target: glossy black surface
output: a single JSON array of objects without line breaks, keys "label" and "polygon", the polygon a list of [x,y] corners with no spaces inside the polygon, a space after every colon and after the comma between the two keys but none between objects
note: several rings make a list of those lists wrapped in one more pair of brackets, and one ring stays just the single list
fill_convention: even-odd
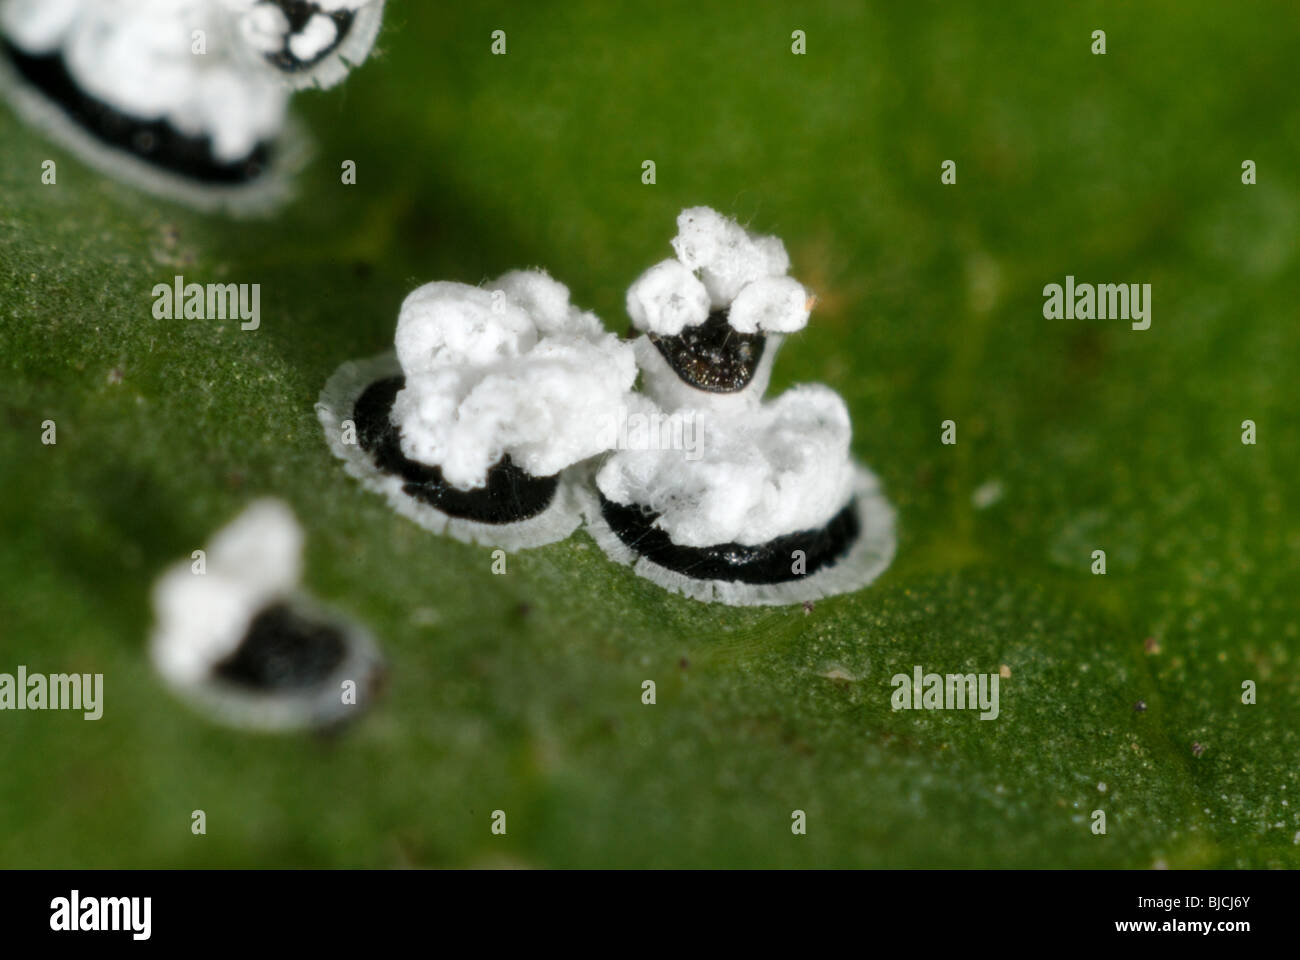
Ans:
[{"label": "glossy black surface", "polygon": [[753,378],[763,355],[767,337],[761,333],[745,334],[735,331],[728,322],[726,309],[711,312],[704,323],[683,329],[680,334],[668,337],[650,333],[649,338],[669,365],[683,381],[701,390],[717,393],[727,393],[741,391]]}]

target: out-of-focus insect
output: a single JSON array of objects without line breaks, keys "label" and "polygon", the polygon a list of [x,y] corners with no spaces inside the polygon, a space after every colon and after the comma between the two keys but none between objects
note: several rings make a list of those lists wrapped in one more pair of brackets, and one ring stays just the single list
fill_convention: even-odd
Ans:
[{"label": "out-of-focus insect", "polygon": [[155,623],[150,646],[151,659],[161,679],[183,702],[218,722],[242,728],[277,731],[338,726],[362,713],[381,691],[386,670],[374,638],[362,625],[319,603],[300,588],[303,534],[290,508],[275,499],[255,502],[216,535],[206,547],[165,571],[153,588]]},{"label": "out-of-focus insect", "polygon": [[304,139],[289,124],[287,104],[294,89],[334,86],[370,54],[381,24],[384,0],[0,0],[0,88],[21,115],[77,152],[86,162],[150,191],[205,208],[223,207],[239,213],[267,210],[288,193],[288,176],[305,157]]}]

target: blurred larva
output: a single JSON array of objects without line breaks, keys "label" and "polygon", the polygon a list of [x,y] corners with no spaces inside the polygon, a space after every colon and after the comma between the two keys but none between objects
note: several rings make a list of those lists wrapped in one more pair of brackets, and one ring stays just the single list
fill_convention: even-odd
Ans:
[{"label": "blurred larva", "polygon": [[251,214],[268,212],[290,194],[290,177],[306,160],[306,139],[287,117],[288,100],[295,87],[334,85],[367,56],[379,27],[384,0],[11,0],[0,0],[0,88],[20,115],[70,148],[89,164],[150,192],[200,208]]},{"label": "blurred larva", "polygon": [[352,718],[369,704],[381,687],[385,669],[376,645],[367,631],[300,592],[302,533],[290,509],[277,500],[257,501],[213,538],[205,550],[167,570],[154,587],[153,602],[156,619],[150,650],[153,664],[166,685],[182,700],[218,722],[251,729],[279,731],[336,725]]}]

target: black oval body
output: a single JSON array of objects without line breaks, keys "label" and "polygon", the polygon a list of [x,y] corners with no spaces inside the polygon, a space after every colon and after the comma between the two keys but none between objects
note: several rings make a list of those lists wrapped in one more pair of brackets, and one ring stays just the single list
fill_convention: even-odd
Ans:
[{"label": "black oval body", "polygon": [[399,429],[390,421],[390,412],[397,395],[404,386],[405,378],[399,375],[376,381],[364,390],[355,402],[353,414],[359,445],[370,454],[379,470],[402,478],[406,494],[451,516],[489,524],[505,524],[524,520],[542,513],[553,502],[560,476],[534,477],[512,463],[508,455],[488,470],[486,486],[465,492],[446,483],[439,468],[408,459],[401,451]]},{"label": "black oval body", "polygon": [[[618,504],[601,495],[600,501],[603,518],[618,538],[638,554],[667,569],[701,580],[737,581],[750,584],[775,584],[796,581],[836,562],[848,553],[861,531],[856,503],[850,502],[822,528],[783,535],[764,544],[753,546],[729,543],[705,547],[684,547],[673,543],[666,532],[653,525],[658,515],[639,506]],[[795,573],[793,553],[798,549],[804,552],[803,573]]]},{"label": "black oval body", "polygon": [[728,310],[714,310],[702,324],[686,327],[677,336],[662,336],[650,333],[648,337],[674,372],[685,382],[698,389],[715,393],[733,393],[744,389],[754,377],[764,352],[766,337],[761,333],[744,334],[735,330],[728,324]]},{"label": "black oval body", "polygon": [[341,629],[333,624],[312,619],[294,610],[286,603],[276,603],[264,609],[254,617],[245,636],[236,650],[213,668],[214,675],[232,684],[261,692],[273,692],[309,688],[325,681],[342,665],[347,655],[347,642]]}]

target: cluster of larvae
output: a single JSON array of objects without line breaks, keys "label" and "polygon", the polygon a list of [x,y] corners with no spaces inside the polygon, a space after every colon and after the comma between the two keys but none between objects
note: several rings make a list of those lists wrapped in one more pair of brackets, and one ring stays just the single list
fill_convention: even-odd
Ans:
[{"label": "cluster of larvae", "polygon": [[[393,352],[340,366],[321,394],[316,410],[329,445],[351,474],[420,526],[464,541],[515,550],[555,543],[584,527],[609,557],[659,585],[697,600],[737,605],[790,604],[861,589],[888,567],[895,547],[894,517],[875,476],[850,456],[851,425],[845,403],[825,385],[801,385],[769,400],[764,396],[781,339],[807,325],[813,297],[788,275],[789,259],[777,238],[757,236],[709,208],[683,211],[670,258],[647,269],[627,292],[632,337],[610,334],[595,315],[572,305],[568,289],[540,270],[514,271],[481,286],[439,281],[417,288],[401,305]],[[331,726],[356,715],[382,689],[385,665],[369,632],[299,590],[302,532],[287,506],[262,500],[217,534],[206,550],[166,572],[155,588],[154,664],[168,685],[186,701],[228,725],[271,730]]]},{"label": "cluster of larvae", "polygon": [[510,550],[536,547],[568,537],[582,524],[609,557],[669,590],[703,601],[742,605],[789,604],[856,590],[873,581],[891,561],[895,544],[893,515],[875,476],[850,455],[851,426],[845,402],[825,385],[799,385],[770,400],[764,396],[781,338],[805,327],[814,298],[788,274],[790,261],[779,238],[753,235],[735,221],[703,206],[681,212],[672,257],[646,270],[627,291],[632,340],[607,332],[596,316],[571,304],[568,289],[541,270],[514,271],[480,286],[438,281],[414,290],[400,308],[393,352],[343,365],[324,388],[316,410],[330,447],[349,472],[408,518],[439,534]]}]

